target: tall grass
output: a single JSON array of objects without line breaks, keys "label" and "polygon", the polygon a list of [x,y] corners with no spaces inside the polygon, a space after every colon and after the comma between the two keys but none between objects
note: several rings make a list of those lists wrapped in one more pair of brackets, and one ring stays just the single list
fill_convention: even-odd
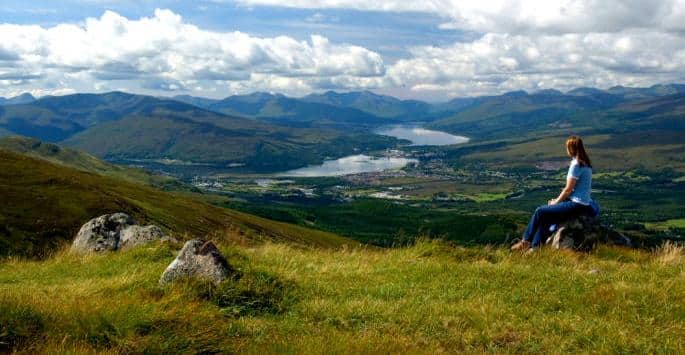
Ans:
[{"label": "tall grass", "polygon": [[685,349],[685,266],[682,247],[668,244],[653,252],[608,248],[601,248],[589,255],[544,250],[532,256],[515,255],[504,249],[485,247],[454,247],[438,242],[420,241],[412,246],[387,250],[348,248],[336,250],[300,249],[281,244],[250,246],[223,245],[222,250],[240,274],[218,287],[190,280],[160,289],[157,278],[174,256],[169,246],[152,246],[101,256],[76,257],[62,252],[45,261],[5,260],[0,265],[0,349],[33,352],[268,352],[329,353],[540,352],[683,353]]}]

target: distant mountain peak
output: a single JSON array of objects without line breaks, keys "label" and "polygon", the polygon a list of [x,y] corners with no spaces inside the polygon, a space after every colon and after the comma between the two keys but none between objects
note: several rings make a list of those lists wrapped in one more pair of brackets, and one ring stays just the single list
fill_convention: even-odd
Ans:
[{"label": "distant mountain peak", "polygon": [[528,95],[528,93],[524,90],[515,90],[517,91],[513,91],[505,93],[501,96],[508,97],[524,97]]},{"label": "distant mountain peak", "polygon": [[31,94],[27,92],[10,98],[4,98],[0,97],[0,105],[26,104],[29,103],[36,101],[36,98]]},{"label": "distant mountain peak", "polygon": [[540,90],[534,93],[534,95],[540,95],[555,96],[559,96],[564,94],[560,91],[555,89],[542,89],[544,90]]},{"label": "distant mountain peak", "polygon": [[576,95],[574,96],[583,95],[592,95],[604,93],[604,91],[596,88],[588,87],[580,87],[571,90],[566,93],[569,95]]}]

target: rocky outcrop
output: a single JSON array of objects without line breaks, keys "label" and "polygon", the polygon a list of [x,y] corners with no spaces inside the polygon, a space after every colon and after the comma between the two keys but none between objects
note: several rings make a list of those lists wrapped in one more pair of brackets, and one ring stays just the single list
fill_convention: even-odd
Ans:
[{"label": "rocky outcrop", "polygon": [[124,213],[114,213],[105,215],[92,219],[82,226],[75,238],[73,242],[70,251],[76,253],[84,253],[113,251],[121,249],[125,249],[140,245],[146,244],[156,240],[170,240],[159,227],[151,225],[144,227],[137,224],[132,217]]},{"label": "rocky outcrop", "polygon": [[580,216],[559,225],[557,229],[552,236],[548,238],[547,243],[556,249],[569,249],[585,251],[591,250],[598,244],[605,244],[632,247],[632,240],[621,233],[610,228],[600,223],[598,219],[586,216]]},{"label": "rocky outcrop", "polygon": [[208,280],[217,284],[221,282],[234,273],[234,269],[229,265],[227,261],[214,244],[210,241],[205,241],[197,238],[187,241],[175,260],[167,267],[160,278],[159,283],[163,285],[182,278],[196,278]]}]

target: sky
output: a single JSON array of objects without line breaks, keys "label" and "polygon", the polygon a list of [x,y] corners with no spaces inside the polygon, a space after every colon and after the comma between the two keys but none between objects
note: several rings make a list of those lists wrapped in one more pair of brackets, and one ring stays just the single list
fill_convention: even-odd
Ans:
[{"label": "sky", "polygon": [[184,94],[216,98],[259,91],[276,92],[298,97],[315,92],[368,90],[381,94],[432,101],[443,101],[456,97],[500,94],[516,90],[535,91],[552,88],[564,91],[578,87],[649,86],[659,83],[685,83],[685,0],[568,0],[556,1],[508,0],[433,0],[417,1],[395,0],[164,0],[160,1],[106,0],[3,0],[0,4],[0,96],[10,97],[27,91],[37,96],[89,92],[123,91],[164,96]]}]

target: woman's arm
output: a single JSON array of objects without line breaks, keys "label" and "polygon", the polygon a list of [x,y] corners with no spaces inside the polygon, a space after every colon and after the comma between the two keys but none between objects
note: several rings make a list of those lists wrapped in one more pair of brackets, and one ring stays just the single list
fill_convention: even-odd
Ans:
[{"label": "woman's arm", "polygon": [[549,203],[550,205],[554,205],[560,202],[565,200],[573,191],[575,187],[577,180],[576,178],[572,177],[568,177],[566,181],[566,185],[562,190],[559,196],[555,199],[550,200]]}]

